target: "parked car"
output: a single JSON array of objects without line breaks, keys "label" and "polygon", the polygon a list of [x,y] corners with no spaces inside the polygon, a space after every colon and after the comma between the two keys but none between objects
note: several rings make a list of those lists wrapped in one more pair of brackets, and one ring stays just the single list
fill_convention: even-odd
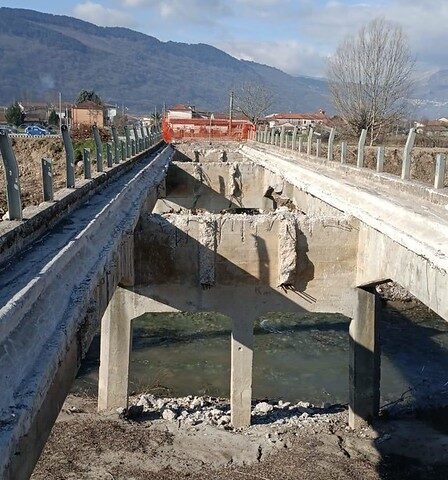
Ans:
[{"label": "parked car", "polygon": [[0,131],[3,131],[9,134],[13,133],[17,133],[17,129],[15,127],[8,125],[0,125]]},{"label": "parked car", "polygon": [[48,130],[45,129],[35,125],[31,126],[29,126],[25,129],[25,133],[28,135],[37,136],[42,136],[47,135],[49,134]]}]

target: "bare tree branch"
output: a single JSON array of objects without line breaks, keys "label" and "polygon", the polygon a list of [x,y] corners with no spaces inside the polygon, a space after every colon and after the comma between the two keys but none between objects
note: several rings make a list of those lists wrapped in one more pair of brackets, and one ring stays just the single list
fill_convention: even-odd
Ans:
[{"label": "bare tree branch", "polygon": [[267,87],[259,84],[249,83],[244,83],[235,94],[235,103],[236,109],[249,119],[253,124],[257,124],[261,118],[265,116],[270,110],[273,104],[274,95]]},{"label": "bare tree branch", "polygon": [[411,55],[406,36],[400,27],[381,18],[377,18],[366,25],[354,36],[347,37],[339,46],[336,52],[328,61],[328,75],[330,91],[333,103],[339,114],[355,133],[359,134],[362,129],[370,130],[371,143],[383,131],[400,120],[406,115],[408,107],[407,99],[411,90],[414,61]]}]

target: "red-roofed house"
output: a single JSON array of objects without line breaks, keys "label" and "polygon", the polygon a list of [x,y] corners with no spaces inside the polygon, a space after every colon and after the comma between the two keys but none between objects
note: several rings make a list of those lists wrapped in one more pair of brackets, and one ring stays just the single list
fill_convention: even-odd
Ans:
[{"label": "red-roofed house", "polygon": [[328,123],[329,119],[326,115],[325,111],[321,110],[317,112],[303,113],[279,113],[270,115],[266,117],[266,121],[268,121],[270,127],[282,126],[289,127],[299,126],[303,127],[314,126],[318,124],[324,124]]},{"label": "red-roofed house", "polygon": [[195,107],[193,106],[182,104],[177,104],[167,110],[167,116],[168,120],[175,119],[192,119],[195,115]]}]

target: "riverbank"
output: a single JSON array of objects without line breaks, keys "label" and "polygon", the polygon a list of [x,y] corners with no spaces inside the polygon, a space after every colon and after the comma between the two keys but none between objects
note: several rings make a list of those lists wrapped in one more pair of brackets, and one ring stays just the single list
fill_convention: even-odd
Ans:
[{"label": "riverbank", "polygon": [[[409,480],[446,478],[448,474],[448,444],[446,411],[436,410],[380,419],[373,427],[354,432],[347,428],[347,410],[340,406],[314,407],[307,403],[289,404],[285,402],[260,402],[254,405],[254,426],[236,432],[220,419],[228,414],[228,406],[224,400],[193,397],[164,399],[151,396],[133,397],[130,417],[118,412],[108,415],[98,415],[95,399],[71,395],[67,399],[33,475],[32,480],[89,479],[163,480],[168,479],[258,479],[263,480],[286,479],[363,479],[368,480],[391,479]],[[200,412],[201,422],[187,420],[195,412]],[[176,415],[167,414],[168,409]]]}]

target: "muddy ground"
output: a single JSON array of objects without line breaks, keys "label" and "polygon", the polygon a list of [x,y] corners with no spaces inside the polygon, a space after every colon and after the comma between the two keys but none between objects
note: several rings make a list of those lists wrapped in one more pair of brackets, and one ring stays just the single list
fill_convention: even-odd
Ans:
[{"label": "muddy ground", "polygon": [[107,416],[96,414],[95,399],[70,395],[67,399],[33,475],[32,480],[94,479],[99,480],[164,480],[172,479],[207,480],[226,479],[293,480],[397,479],[404,480],[440,480],[448,477],[448,426],[446,410],[434,411],[408,416],[402,414],[401,418],[379,420],[373,428],[368,428],[355,433],[347,428],[347,411],[343,409],[335,413],[312,416],[300,425],[290,426],[260,423],[247,429],[236,432],[209,425],[190,426],[173,421],[152,418],[143,414],[131,420],[122,419],[116,414]]}]

